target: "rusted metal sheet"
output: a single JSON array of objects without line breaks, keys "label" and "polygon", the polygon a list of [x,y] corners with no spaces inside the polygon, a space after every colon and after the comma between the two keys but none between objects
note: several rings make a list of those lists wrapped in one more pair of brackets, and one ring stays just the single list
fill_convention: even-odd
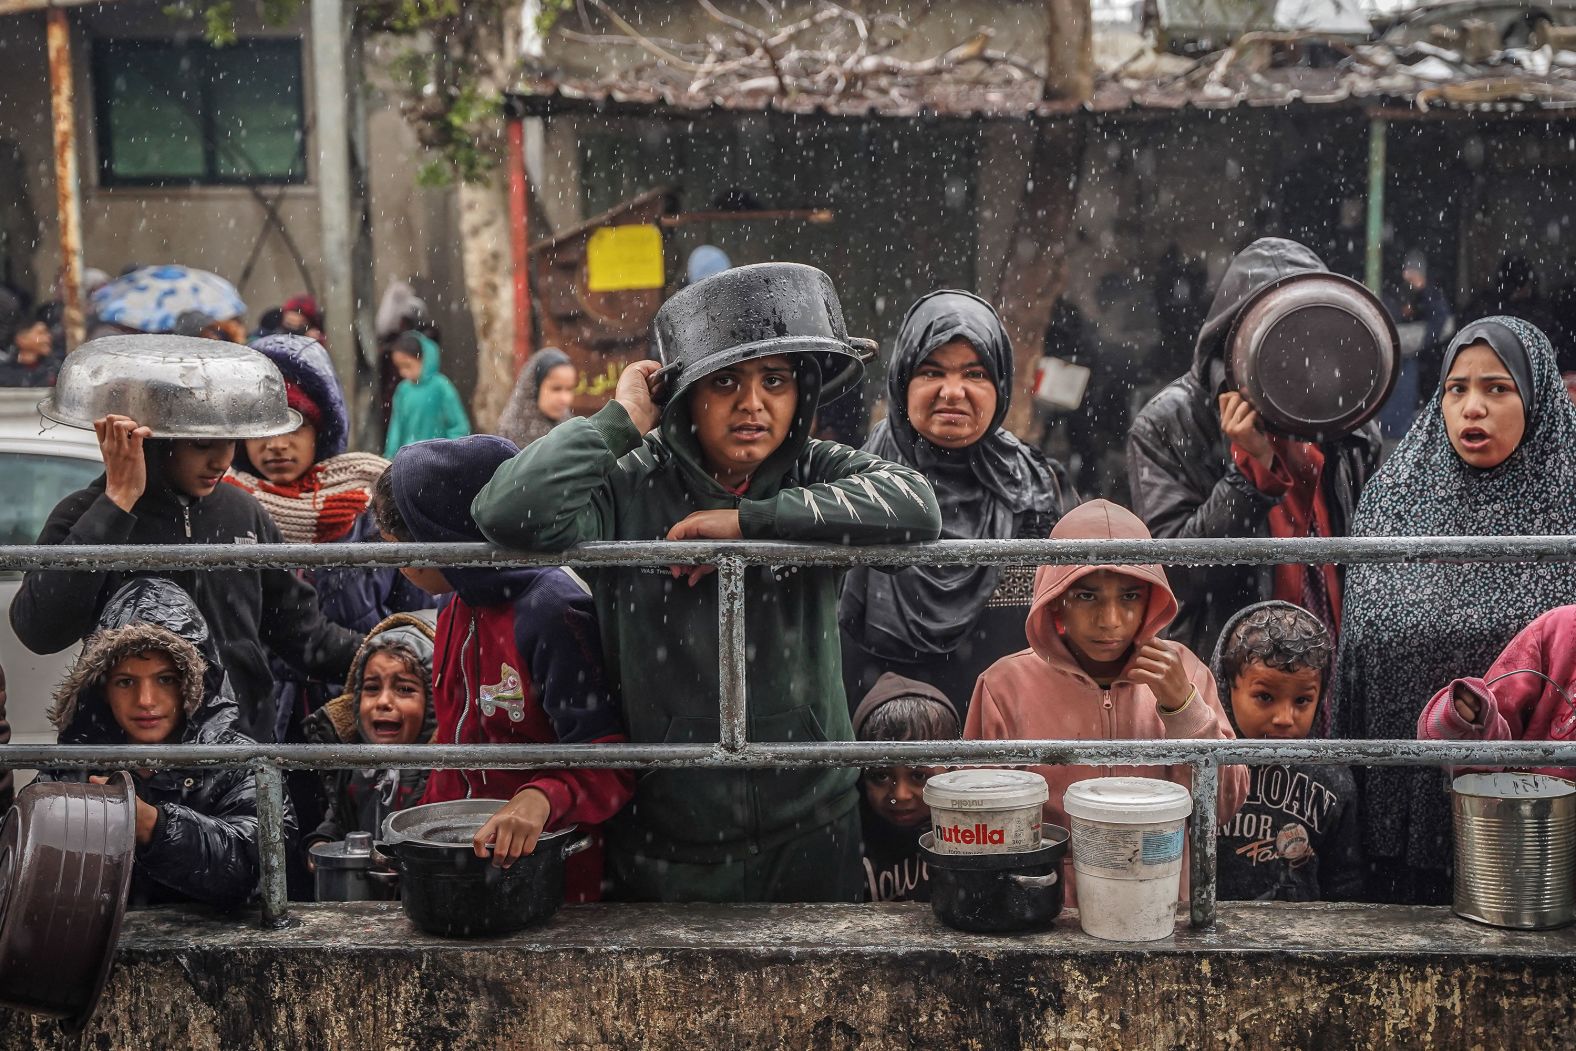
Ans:
[{"label": "rusted metal sheet", "polygon": [[659,187],[547,241],[530,246],[531,266],[539,298],[538,307],[544,346],[556,346],[567,353],[580,371],[581,380],[573,408],[579,415],[595,412],[611,397],[619,374],[627,364],[647,358],[650,325],[665,296],[663,288],[594,293],[589,290],[586,266],[587,246],[591,235],[602,226],[655,223],[667,212],[671,189]]},{"label": "rusted metal sheet", "polygon": [[52,7],[47,16],[47,46],[49,67],[59,245],[64,288],[64,322],[67,350],[73,349],[85,340],[85,316],[82,298],[82,227],[76,137],[76,119],[71,38],[71,18],[65,10]]}]

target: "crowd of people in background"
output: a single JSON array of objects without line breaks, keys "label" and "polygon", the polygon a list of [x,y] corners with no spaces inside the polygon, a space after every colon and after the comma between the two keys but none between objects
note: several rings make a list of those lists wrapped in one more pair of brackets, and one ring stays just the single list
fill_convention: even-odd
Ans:
[{"label": "crowd of people in background", "polygon": [[[1270,282],[1327,269],[1306,245],[1265,237],[1237,252],[1186,336],[1193,352],[1124,429],[1128,490],[1122,503],[1079,491],[1087,480],[1003,427],[1017,386],[1010,338],[993,305],[966,290],[935,290],[905,312],[885,366],[886,412],[860,449],[816,437],[825,373],[812,353],[751,343],[653,390],[658,361],[628,365],[610,402],[589,417],[572,413],[578,376],[569,355],[547,348],[524,363],[495,434],[475,434],[454,386],[440,371],[439,335],[409,286],[392,289],[381,310],[389,426],[384,456],[350,450],[345,398],[323,344],[323,316],[309,296],[267,312],[249,345],[279,370],[298,429],[250,441],[170,439],[125,416],[97,421],[104,477],[60,501],[38,543],[477,541],[550,552],[597,540],[778,540],[890,545],[944,539],[1564,535],[1576,532],[1576,411],[1532,281],[1509,261],[1492,302],[1457,326],[1422,257],[1408,257],[1393,312],[1424,332],[1410,352],[1415,407],[1389,457],[1379,421],[1318,443],[1276,432],[1227,378],[1225,337],[1250,299]],[[1576,662],[1563,647],[1576,630],[1576,585],[1561,565],[1414,565],[920,567],[750,568],[745,617],[752,738],[760,741],[1303,738],[1564,739],[1576,731]],[[718,591],[710,566],[651,568],[224,570],[162,574],[30,571],[9,613],[18,638],[39,653],[85,644],[51,711],[62,742],[701,743],[718,741]],[[473,844],[503,866],[531,851],[542,833],[578,824],[599,829],[598,847],[571,862],[570,900],[840,901],[925,899],[929,884],[916,839],[929,823],[921,792],[932,767],[866,769],[475,771],[363,769],[291,777],[292,894],[310,895],[305,846],[379,828],[389,813],[424,802],[486,797],[502,803]],[[1223,768],[1217,801],[1224,897],[1441,903],[1449,896],[1448,802],[1439,770],[1278,766]],[[256,785],[240,770],[138,776],[138,901],[191,899],[233,908],[257,886]],[[18,376],[59,366],[54,322],[0,296],[0,317]],[[1046,820],[1066,824],[1061,797],[1080,769],[1045,765]],[[178,329],[230,339],[239,319],[181,316]],[[1075,354],[1082,320],[1064,309],[1052,321],[1060,352]],[[1189,783],[1188,767],[1109,769]],[[1204,276],[1178,256],[1167,273],[1196,286]],[[700,276],[728,303],[730,268]]]}]

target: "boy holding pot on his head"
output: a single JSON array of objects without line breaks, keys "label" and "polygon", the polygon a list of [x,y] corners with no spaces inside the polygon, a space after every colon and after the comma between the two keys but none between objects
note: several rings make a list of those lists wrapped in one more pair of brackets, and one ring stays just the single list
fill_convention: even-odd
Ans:
[{"label": "boy holding pot on his head", "polygon": [[[649,387],[657,362],[637,362],[623,371],[613,400],[591,418],[570,419],[501,467],[473,504],[475,519],[489,539],[512,547],[554,551],[592,540],[735,540],[744,538],[868,544],[934,540],[940,515],[930,485],[915,471],[810,435],[824,378],[853,360],[830,281],[818,271],[788,263],[728,270],[669,299],[656,323],[681,368],[671,399],[659,408]],[[856,771],[836,769],[737,771],[662,769],[642,776],[632,806],[607,825],[610,868],[619,895],[638,900],[763,901],[858,901],[862,888]],[[619,568],[590,573],[612,684],[621,691],[631,741],[712,744],[719,740],[718,592],[709,568]],[[839,569],[782,566],[748,569],[745,589],[750,737],[764,742],[853,739],[842,683],[836,614]],[[781,325],[699,347],[703,337],[673,340],[674,315],[692,309],[740,316],[712,318],[709,331],[735,333],[757,327],[764,305],[772,306]]]}]

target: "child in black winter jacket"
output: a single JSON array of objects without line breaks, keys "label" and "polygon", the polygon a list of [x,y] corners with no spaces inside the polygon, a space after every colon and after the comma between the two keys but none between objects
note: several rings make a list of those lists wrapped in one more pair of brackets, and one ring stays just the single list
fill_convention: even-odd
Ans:
[{"label": "child in black winter jacket", "polygon": [[[137,746],[167,743],[214,745],[252,743],[235,728],[237,709],[224,687],[225,678],[205,622],[189,596],[165,579],[140,577],[113,595],[72,669],[57,690],[51,715],[63,744],[124,746],[127,766],[135,768]],[[256,891],[260,871],[255,777],[248,767],[133,772],[136,795],[136,843],[131,892],[132,905],[198,901],[228,910],[245,904]],[[81,780],[82,772],[45,772],[39,780]],[[85,775],[97,783],[106,783],[105,775]]]},{"label": "child in black winter jacket", "polygon": [[[255,498],[232,485],[219,484],[234,457],[234,440],[160,439],[128,417],[111,415],[94,423],[105,465],[105,476],[61,501],[49,516],[38,544],[262,544],[282,542],[277,526]],[[312,587],[284,569],[189,570],[163,573],[189,595],[208,625],[240,711],[239,728],[261,742],[274,740],[273,680],[264,646],[301,671],[328,681],[340,681],[353,660],[362,636],[325,620]],[[57,653],[90,634],[103,603],[133,575],[119,572],[41,570],[27,573],[10,609],[11,624],[21,642],[36,653]]]}]

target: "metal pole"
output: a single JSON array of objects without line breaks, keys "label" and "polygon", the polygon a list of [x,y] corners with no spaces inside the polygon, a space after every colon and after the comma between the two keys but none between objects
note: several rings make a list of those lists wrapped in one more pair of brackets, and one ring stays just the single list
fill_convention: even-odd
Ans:
[{"label": "metal pole", "polygon": [[531,308],[528,245],[528,212],[529,178],[525,155],[523,118],[512,116],[507,120],[510,232],[510,242],[514,297],[514,353],[516,374],[523,367],[531,352]]},{"label": "metal pole", "polygon": [[1378,290],[1382,279],[1384,212],[1387,163],[1387,120],[1376,118],[1369,123],[1369,152],[1364,283],[1371,289]]},{"label": "metal pole", "polygon": [[1379,564],[1472,562],[1499,563],[1576,562],[1576,536],[1257,539],[1208,538],[1154,541],[964,540],[872,547],[850,547],[774,541],[629,541],[584,543],[561,551],[515,551],[478,542],[225,545],[0,545],[0,570],[146,571],[152,569],[419,566],[454,567],[715,565],[729,559],[745,565],[827,566],[1160,564],[1173,565]]},{"label": "metal pole", "polygon": [[283,780],[280,768],[268,763],[259,763],[254,768],[256,780],[260,859],[261,863],[262,919],[264,927],[279,928],[288,923],[288,895],[286,881],[286,850],[284,820],[284,799]]},{"label": "metal pole", "polygon": [[60,264],[64,289],[64,323],[67,350],[73,349],[85,340],[85,317],[82,296],[83,263],[79,173],[77,159],[73,71],[70,16],[59,7],[49,9],[47,19],[47,45],[50,79]]},{"label": "metal pole", "polygon": [[347,15],[343,0],[311,0],[311,24],[315,126],[323,275],[325,335],[334,365],[346,395],[347,411],[354,411],[356,382],[355,302],[353,276],[354,229],[357,213],[354,208],[351,177],[349,95],[346,72]]},{"label": "metal pole", "polygon": [[1190,874],[1191,896],[1191,923],[1194,928],[1204,929],[1213,928],[1216,922],[1217,862],[1217,820],[1218,764],[1205,760],[1193,764],[1192,781],[1193,814],[1190,826],[1191,866]]},{"label": "metal pole", "polygon": [[[142,769],[203,769],[254,766],[261,762],[287,769],[399,768],[403,769],[684,768],[747,769],[832,767],[998,765],[1156,766],[1209,764],[1258,766],[1292,764],[1400,767],[1491,766],[1519,768],[1576,767],[1576,743],[1551,741],[1275,740],[1018,740],[755,742],[731,752],[712,744],[372,745],[239,744],[235,745],[174,744],[137,746],[135,764]],[[125,745],[10,745],[0,748],[0,769],[98,769],[128,762]]]},{"label": "metal pole", "polygon": [[747,740],[747,717],[744,621],[744,565],[737,558],[719,560],[718,573],[720,687],[720,741],[722,749],[728,752],[740,752],[745,748]]}]

